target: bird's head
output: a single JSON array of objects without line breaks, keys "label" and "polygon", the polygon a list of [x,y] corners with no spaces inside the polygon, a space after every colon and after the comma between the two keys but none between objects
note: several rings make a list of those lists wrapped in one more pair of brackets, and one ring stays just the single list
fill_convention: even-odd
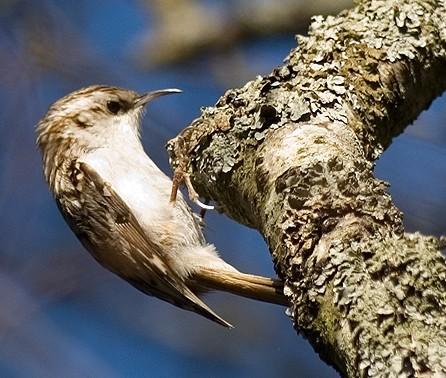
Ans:
[{"label": "bird's head", "polygon": [[127,137],[139,136],[141,121],[146,104],[156,97],[181,92],[177,89],[165,89],[139,94],[130,90],[108,86],[90,86],[71,93],[52,104],[47,113],[37,125],[37,143],[44,153],[49,149],[54,149],[58,145],[68,142],[95,148],[104,146],[119,138],[123,144]]}]

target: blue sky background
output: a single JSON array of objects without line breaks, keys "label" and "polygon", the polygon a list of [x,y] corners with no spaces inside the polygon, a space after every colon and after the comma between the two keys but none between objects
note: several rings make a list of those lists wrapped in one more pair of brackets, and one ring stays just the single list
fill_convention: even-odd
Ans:
[{"label": "blue sky background", "polygon": [[[169,173],[165,143],[197,116],[201,106],[212,105],[231,84],[215,74],[215,56],[201,56],[184,65],[144,71],[136,64],[141,42],[153,28],[153,17],[140,1],[111,0],[107,1],[30,1],[9,0],[0,3],[0,231],[0,377],[333,377],[337,376],[335,371],[322,362],[305,340],[296,334],[282,308],[221,294],[212,294],[207,301],[220,314],[237,327],[229,331],[197,316],[143,295],[99,266],[83,249],[62,220],[42,178],[40,157],[35,147],[34,127],[50,103],[69,92],[86,85],[103,83],[122,86],[141,91],[169,87],[180,87],[185,94],[162,98],[151,104],[144,122],[143,142],[152,159]],[[446,190],[446,99],[442,97],[395,141],[377,164],[376,175],[392,184],[390,190],[396,203],[404,211],[407,230],[439,235],[445,231]],[[216,245],[226,259],[243,271],[274,276],[270,258],[262,238],[254,231],[236,224],[218,213],[208,212],[207,219],[207,238]],[[246,81],[275,67],[295,44],[293,34],[243,42],[235,54],[246,61]],[[51,36],[49,43],[42,43],[43,31]],[[250,68],[248,58],[256,63]],[[55,58],[44,59],[49,54]]]}]

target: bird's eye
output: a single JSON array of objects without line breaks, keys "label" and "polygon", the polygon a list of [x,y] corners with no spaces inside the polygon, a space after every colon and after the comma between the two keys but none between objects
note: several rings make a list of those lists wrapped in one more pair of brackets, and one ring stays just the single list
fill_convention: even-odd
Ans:
[{"label": "bird's eye", "polygon": [[122,104],[118,101],[108,101],[106,105],[107,105],[107,109],[113,114],[117,114],[122,108]]}]

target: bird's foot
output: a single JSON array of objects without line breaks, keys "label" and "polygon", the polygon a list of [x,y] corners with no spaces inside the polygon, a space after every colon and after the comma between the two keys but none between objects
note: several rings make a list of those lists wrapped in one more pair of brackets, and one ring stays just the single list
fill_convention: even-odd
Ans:
[{"label": "bird's foot", "polygon": [[199,196],[192,184],[190,179],[190,175],[177,168],[174,173],[171,192],[170,201],[171,203],[175,203],[177,197],[177,193],[181,185],[184,183],[186,187],[188,192],[188,196],[191,201],[195,203],[203,210],[213,210],[214,206],[209,205],[200,201]]}]

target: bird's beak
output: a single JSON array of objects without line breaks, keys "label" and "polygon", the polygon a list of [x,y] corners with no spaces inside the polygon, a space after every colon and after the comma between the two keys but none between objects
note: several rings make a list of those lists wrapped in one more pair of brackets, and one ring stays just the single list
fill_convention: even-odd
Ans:
[{"label": "bird's beak", "polygon": [[137,98],[134,104],[135,107],[139,107],[144,106],[149,102],[154,99],[158,97],[183,92],[179,89],[172,88],[170,89],[165,89],[153,91],[145,93],[138,97]]}]

